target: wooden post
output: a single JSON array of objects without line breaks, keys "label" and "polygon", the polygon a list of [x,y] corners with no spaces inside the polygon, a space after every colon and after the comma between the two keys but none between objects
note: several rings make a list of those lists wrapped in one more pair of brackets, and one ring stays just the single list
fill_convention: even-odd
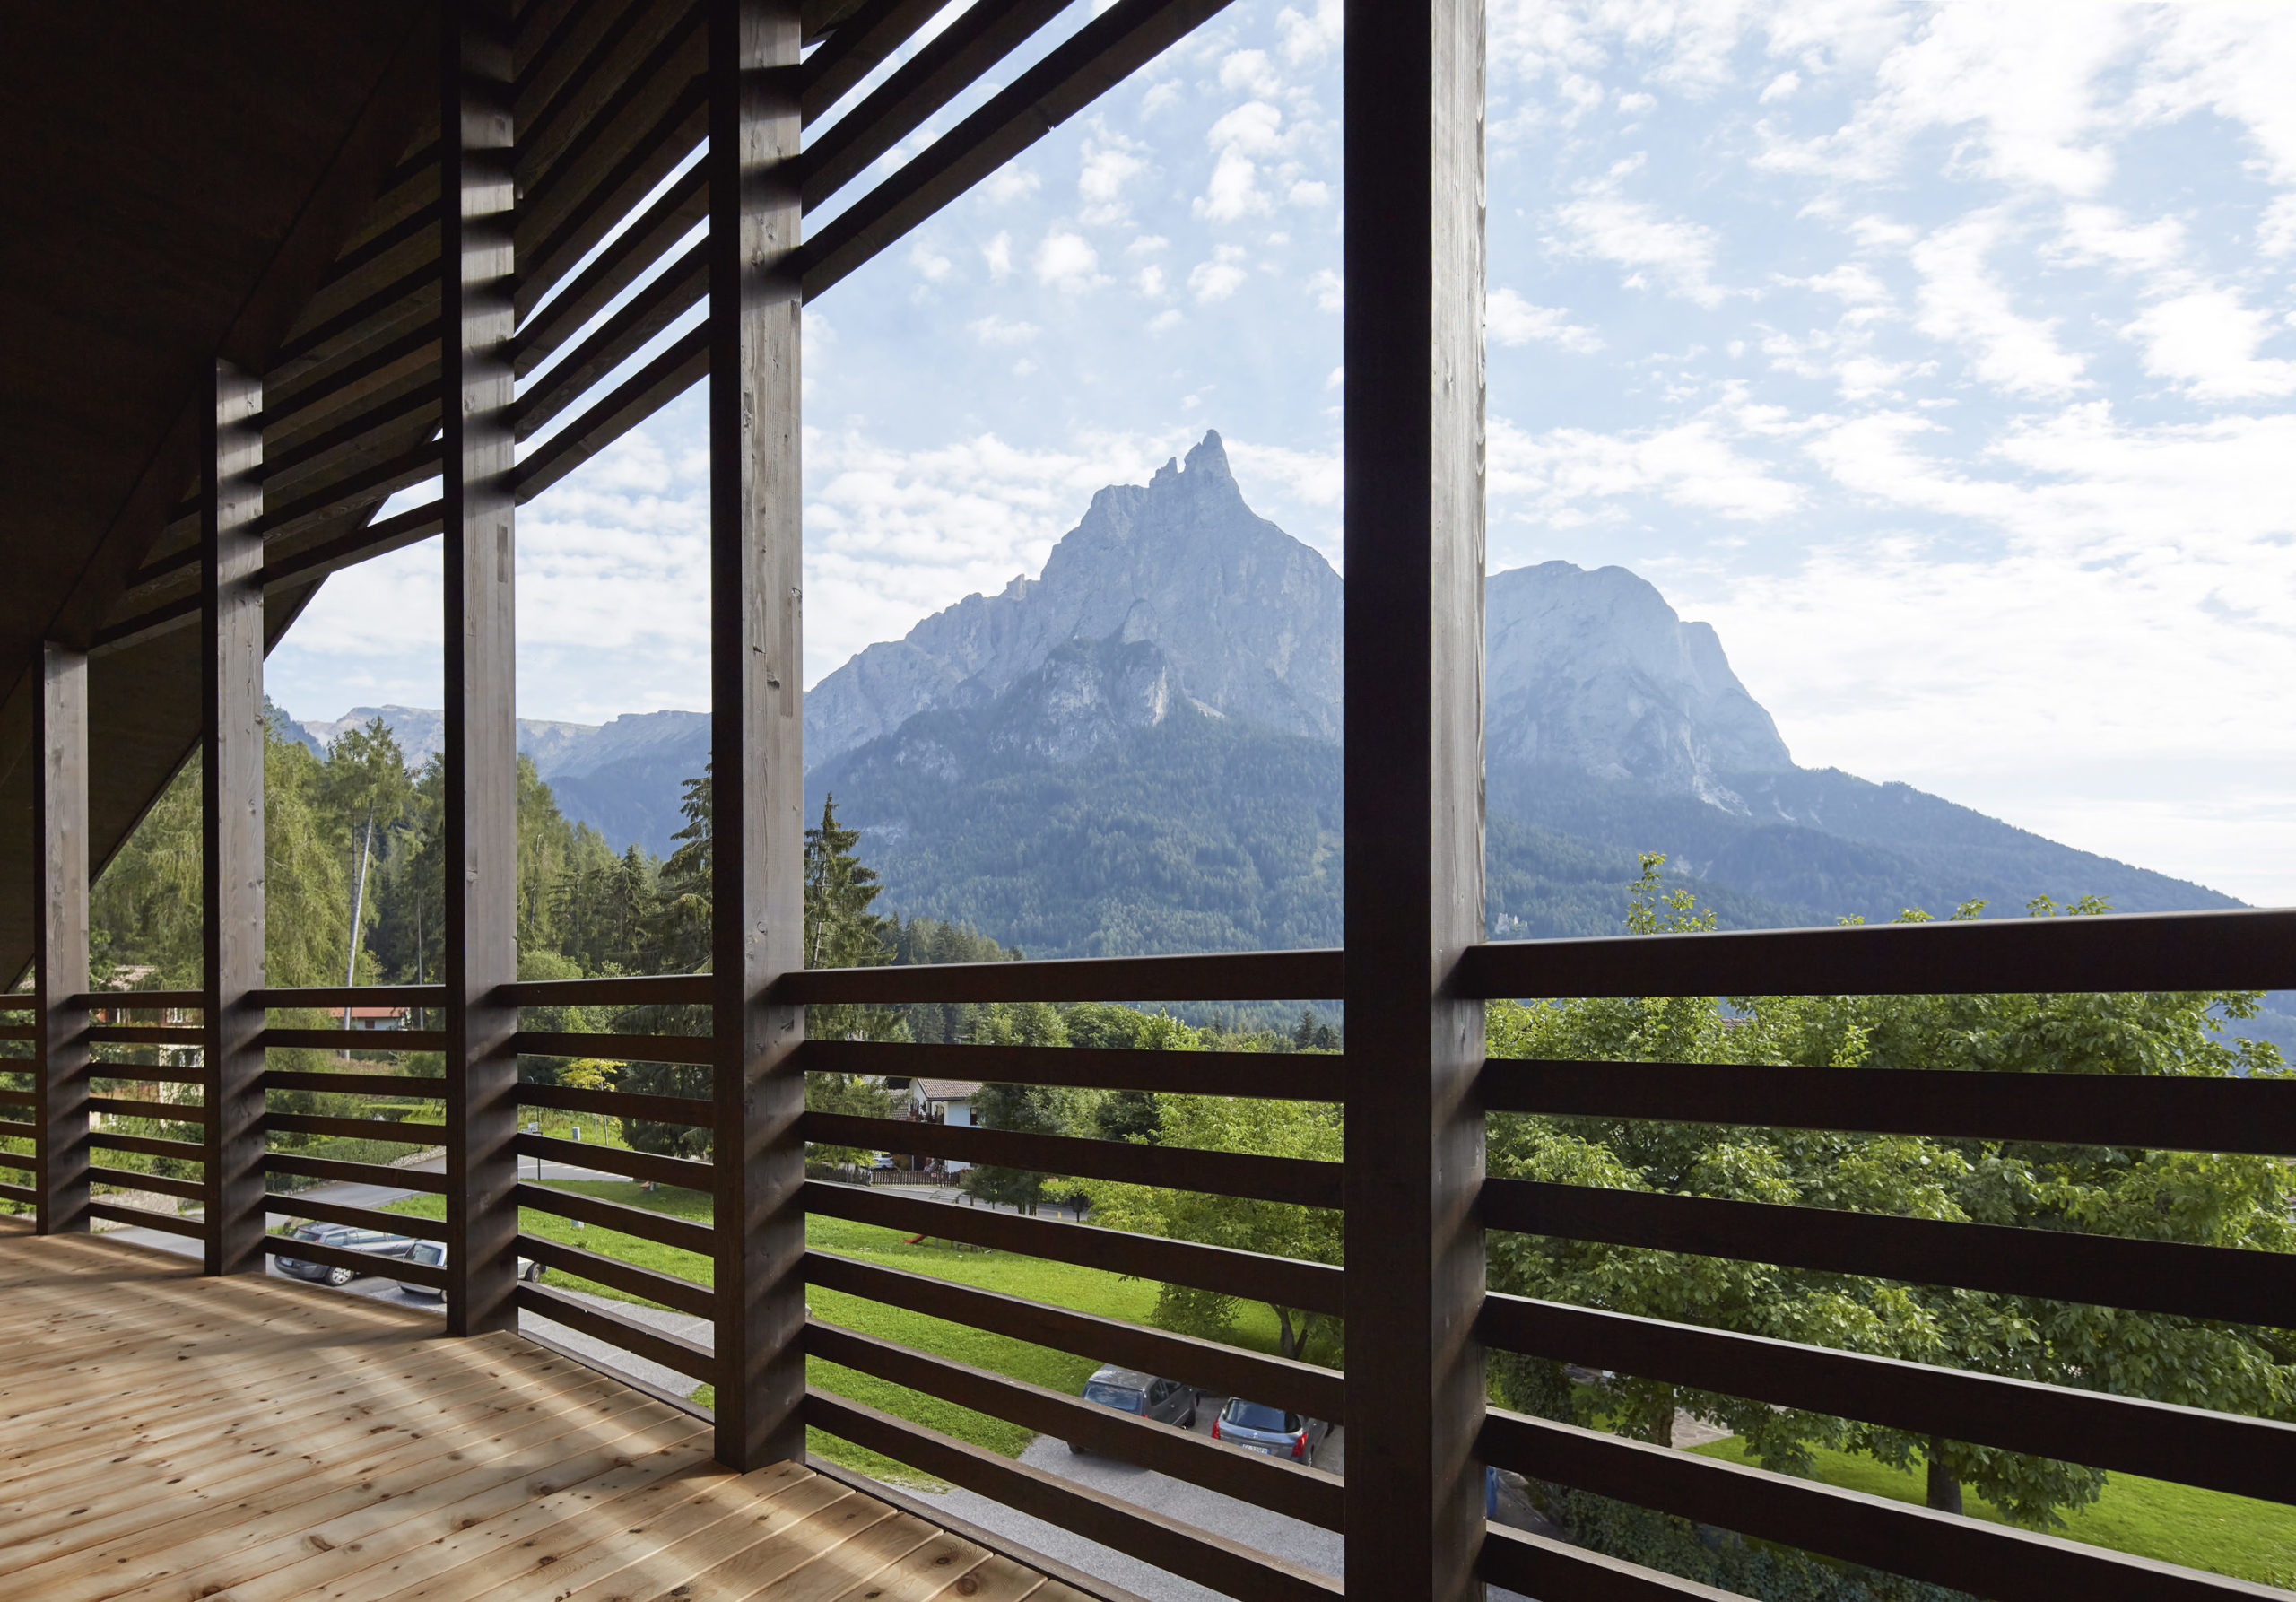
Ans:
[{"label": "wooden post", "polygon": [[202,533],[204,982],[203,1054],[206,1107],[204,1269],[210,1275],[262,1270],[265,1221],[263,1051],[259,1041],[265,1017],[257,997],[265,981],[265,744],[263,726],[264,602],[259,579],[264,553],[261,533],[261,381],[219,360],[203,443]]},{"label": "wooden post", "polygon": [[510,22],[501,0],[451,0],[442,26],[442,352],[445,641],[445,945],[448,1225],[447,1323],[449,1334],[472,1335],[515,1327],[515,1249],[516,1011],[500,997],[516,976],[516,740],[515,736],[512,373],[506,349],[515,326]]},{"label": "wooden post", "polygon": [[88,660],[85,652],[50,641],[41,645],[33,668],[39,686],[35,746],[39,764],[35,797],[35,1034],[33,1059],[37,1144],[37,1232],[44,1235],[89,1230],[88,1011],[83,1000],[89,986],[88,723]]},{"label": "wooden post", "polygon": [[803,1034],[803,1008],[768,1000],[778,976],[803,966],[803,807],[800,598],[800,287],[782,269],[800,239],[801,203],[789,169],[800,148],[799,0],[711,0],[709,22],[712,706],[715,1085],[717,1458],[739,1470],[803,1457],[803,1147],[796,1132],[804,1096],[795,1049]]},{"label": "wooden post", "polygon": [[1474,1448],[1484,1405],[1482,1356],[1472,1332],[1485,1279],[1475,1197],[1483,1172],[1483,1129],[1474,1086],[1485,1052],[1483,1005],[1452,994],[1460,955],[1483,937],[1483,10],[1481,0],[1348,0],[1345,14],[1345,555],[1346,1307],[1348,1458],[1345,1513],[1348,1591],[1399,1602],[1449,1602],[1483,1594],[1474,1572],[1483,1529],[1483,1484]]}]

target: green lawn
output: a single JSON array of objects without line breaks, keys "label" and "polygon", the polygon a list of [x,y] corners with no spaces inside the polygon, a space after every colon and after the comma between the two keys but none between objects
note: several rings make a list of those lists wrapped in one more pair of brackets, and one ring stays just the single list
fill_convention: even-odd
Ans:
[{"label": "green lawn", "polygon": [[[2296,1587],[2296,1508],[2116,1473],[2095,1504],[2066,1517],[2065,1537],[2266,1584]],[[1894,1470],[1869,1458],[1820,1450],[1815,1452],[1817,1477],[1825,1484],[1916,1504],[1925,1502],[1926,1482],[1918,1473]],[[1733,1463],[1747,1461],[1741,1442],[1728,1439],[1691,1450]],[[1971,1497],[1967,1509],[1975,1517],[2004,1522],[1995,1508]]]},{"label": "green lawn", "polygon": [[[875,1263],[1131,1322],[1147,1324],[1156,1296],[1156,1284],[1111,1273],[1007,1254],[927,1243],[912,1246],[896,1231],[813,1215],[808,1220],[808,1245]],[[1077,1394],[1100,1360],[1038,1345],[818,1287],[808,1295],[813,1316],[855,1330],[1071,1394]],[[1035,1432],[837,1365],[809,1359],[808,1379],[822,1389],[1011,1457],[1019,1456]],[[521,1209],[520,1230],[708,1284],[713,1276],[710,1259],[615,1232],[587,1228],[533,1209]],[[631,1182],[552,1181],[559,1188],[708,1223],[711,1199],[703,1193],[665,1188],[648,1193]],[[938,1484],[864,1449],[814,1431],[810,1432],[810,1450],[872,1475],[916,1485]],[[1279,1349],[1273,1311],[1247,1308],[1232,1337],[1238,1344],[1273,1354]],[[443,1218],[443,1197],[415,1197],[390,1205],[387,1210]],[[622,1300],[639,1299],[552,1271],[549,1283]],[[706,1385],[692,1394],[705,1406],[712,1399]]]}]

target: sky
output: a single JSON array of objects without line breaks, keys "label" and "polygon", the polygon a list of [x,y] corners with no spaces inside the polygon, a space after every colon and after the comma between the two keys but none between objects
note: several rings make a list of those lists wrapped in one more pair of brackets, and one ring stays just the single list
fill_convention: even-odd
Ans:
[{"label": "sky", "polygon": [[[1702,0],[1491,0],[1487,311],[1490,566],[1622,564],[1656,583],[1684,617],[1708,621],[1801,763],[1910,783],[2059,840],[2273,905],[2296,896],[2296,4]],[[1337,562],[1340,507],[1340,51],[1336,0],[1242,0],[805,312],[806,682],[966,595],[1033,571],[1103,483],[1134,482],[1215,427],[1253,507]],[[705,444],[698,390],[521,511],[518,579],[521,715],[598,722],[623,711],[704,707]],[[334,578],[270,662],[272,695],[300,717],[335,717],[358,703],[439,704],[436,543]],[[889,171],[978,102],[984,88],[886,158]],[[1039,48],[1091,14],[1079,3]]]}]

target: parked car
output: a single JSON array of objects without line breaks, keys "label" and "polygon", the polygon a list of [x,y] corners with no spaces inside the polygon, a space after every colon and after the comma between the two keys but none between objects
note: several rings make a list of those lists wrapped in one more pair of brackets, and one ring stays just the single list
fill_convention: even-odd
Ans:
[{"label": "parked car", "polygon": [[[412,1238],[366,1228],[308,1221],[288,1230],[287,1239],[386,1258],[404,1258],[416,1244]],[[274,1259],[284,1274],[339,1287],[349,1284],[358,1276],[349,1267],[324,1265],[280,1255]]]},{"label": "parked car", "polygon": [[[1196,1422],[1197,1391],[1177,1381],[1110,1365],[1102,1365],[1088,1380],[1082,1394],[1085,1399],[1126,1414],[1192,1429]],[[1071,1441],[1071,1452],[1081,1454],[1089,1449]]]},{"label": "parked car", "polygon": [[[441,1241],[419,1241],[413,1243],[413,1249],[405,1256],[408,1262],[443,1267],[447,1260],[447,1249]],[[544,1277],[544,1265],[521,1256],[517,1260],[517,1276],[526,1281],[538,1283]],[[443,1300],[443,1288],[399,1281],[399,1290],[410,1294]]]},{"label": "parked car", "polygon": [[1317,1448],[1328,1432],[1328,1424],[1238,1397],[1231,1398],[1213,1423],[1213,1439],[1305,1463],[1312,1463]]}]

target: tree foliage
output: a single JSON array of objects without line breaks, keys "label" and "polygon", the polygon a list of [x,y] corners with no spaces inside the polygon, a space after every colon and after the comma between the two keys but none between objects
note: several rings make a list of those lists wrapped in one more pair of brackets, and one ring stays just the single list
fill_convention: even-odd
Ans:
[{"label": "tree foliage", "polygon": [[[1490,1172],[1552,1182],[2274,1250],[2295,1246],[2296,1178],[2277,1160],[2132,1149],[1507,1115],[1491,1120]],[[1490,1284],[1519,1294],[2033,1380],[2280,1418],[2296,1410],[2296,1355],[2283,1334],[2150,1313],[1939,1288],[1544,1237],[1495,1233],[1490,1240]],[[1492,1057],[1701,1062],[1726,1074],[1772,1065],[1954,1072],[2280,1076],[2275,1049],[2225,1035],[2220,1019],[2254,1010],[2250,992],[2185,994],[1632,998],[1493,1005],[1489,1014]],[[1726,1425],[1770,1468],[1806,1473],[1813,1446],[1823,1445],[1929,1471],[1933,1503],[1957,1509],[1963,1485],[2032,1528],[2095,1500],[2105,1476],[2096,1469],[1609,1374],[1575,1394],[1554,1366],[1513,1358],[1497,1363],[1501,1390],[1517,1406],[1561,1416],[1600,1414],[1645,1439],[1667,1441],[1678,1408]],[[1665,894],[1651,855],[1632,900],[1631,924],[1639,933],[1709,927],[1684,891]],[[2103,904],[2035,902],[2034,916],[2088,916]]]}]

